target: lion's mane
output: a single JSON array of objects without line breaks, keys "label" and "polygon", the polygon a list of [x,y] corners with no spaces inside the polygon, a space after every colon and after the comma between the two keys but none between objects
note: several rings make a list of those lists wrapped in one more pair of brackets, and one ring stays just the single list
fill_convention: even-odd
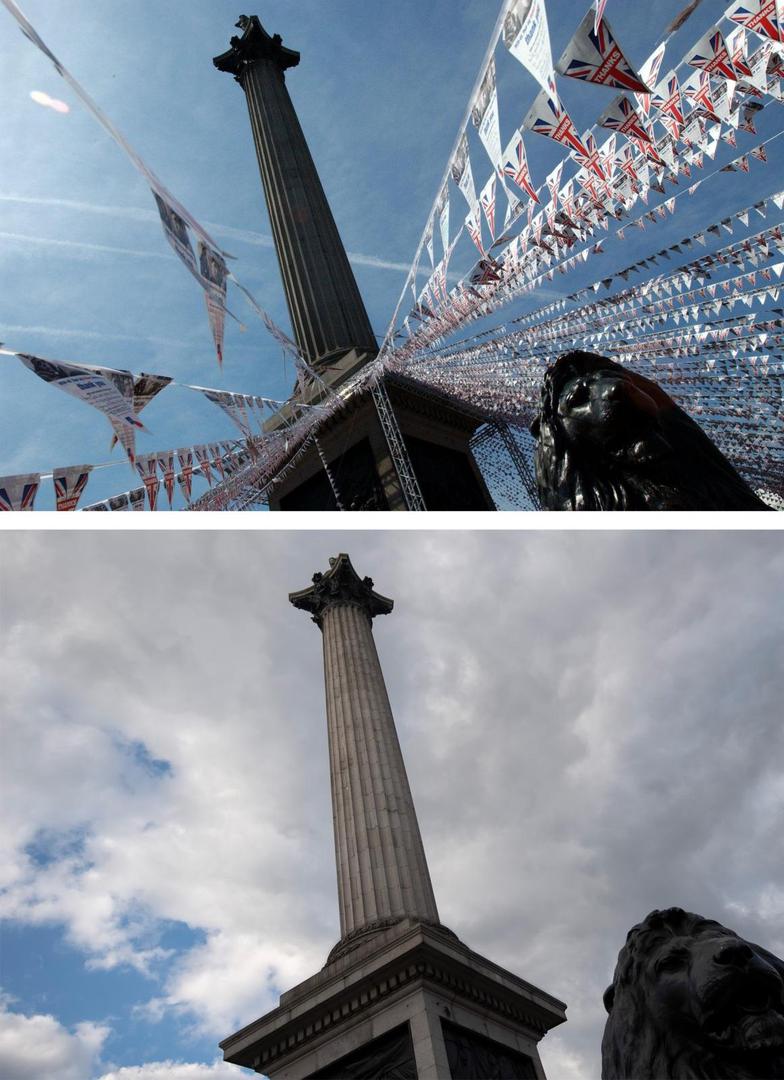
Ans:
[{"label": "lion's mane", "polygon": [[[602,1043],[602,1080],[758,1080],[784,1077],[784,961],[759,946],[745,941],[721,924],[678,908],[652,912],[630,931],[619,955],[612,983],[605,992],[604,1000],[608,1015]],[[703,966],[695,971],[689,963],[678,974],[678,1010],[657,1008],[653,959],[664,949],[690,950],[691,955],[707,942],[712,950],[718,940],[723,951],[741,950],[746,958],[743,966],[718,968],[712,983]],[[717,1029],[724,1022],[737,1031],[747,1021],[756,1025],[753,1039],[745,1039]],[[772,1004],[769,1016],[760,1004],[768,994]],[[751,1000],[758,1011],[752,1015],[742,1009]]]},{"label": "lion's mane", "polygon": [[580,350],[563,354],[544,374],[540,410],[531,430],[538,440],[535,455],[536,479],[543,508],[554,510],[769,510],[700,427],[656,383],[604,357]]}]

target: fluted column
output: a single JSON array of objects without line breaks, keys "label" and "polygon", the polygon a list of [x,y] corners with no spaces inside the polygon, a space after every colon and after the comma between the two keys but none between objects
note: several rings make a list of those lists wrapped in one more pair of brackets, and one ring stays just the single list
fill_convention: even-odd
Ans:
[{"label": "fluted column", "polygon": [[372,632],[372,617],[392,611],[392,602],[373,591],[371,578],[359,579],[345,553],[331,560],[329,573],[314,575],[314,585],[289,596],[294,605],[310,612],[322,631],[334,830],[342,939],[364,928],[387,925],[407,916],[435,924],[439,919],[418,824],[394,721]]},{"label": "fluted column", "polygon": [[219,69],[234,74],[246,94],[253,135],[289,311],[297,344],[311,363],[323,361],[354,348],[375,353],[377,347],[369,319],[298,118],[285,84],[284,70],[299,63],[299,53],[282,46],[280,35],[268,36],[256,16],[242,17],[238,23],[244,36],[231,38],[231,49],[212,61]]}]

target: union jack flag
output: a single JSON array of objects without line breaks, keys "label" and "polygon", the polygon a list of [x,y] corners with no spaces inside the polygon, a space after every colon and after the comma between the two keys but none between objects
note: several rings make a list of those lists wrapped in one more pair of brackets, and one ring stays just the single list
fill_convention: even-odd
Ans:
[{"label": "union jack flag", "polygon": [[524,127],[545,136],[582,154],[589,154],[578,136],[572,120],[556,96],[550,96],[544,89],[538,95],[524,121]]},{"label": "union jack flag", "polygon": [[599,120],[599,125],[624,135],[633,134],[642,139],[652,141],[641,117],[637,112],[629,98],[622,94],[611,105]]},{"label": "union jack flag", "polygon": [[688,98],[693,101],[695,107],[700,106],[711,116],[719,120],[711,95],[711,85],[709,76],[703,71],[699,71],[685,83],[683,88]]},{"label": "union jack flag", "polygon": [[[604,18],[594,27],[593,11],[589,10],[558,64],[558,70],[566,76],[597,84],[615,87],[642,93],[649,93],[650,89],[635,71],[614,38],[609,23]],[[586,54],[590,55],[592,51],[595,55],[588,59]]]},{"label": "union jack flag", "polygon": [[732,9],[728,10],[726,14],[731,20],[763,37],[767,37],[775,41],[781,41],[781,21],[778,0],[742,0]]},{"label": "union jack flag", "polygon": [[209,444],[209,448],[212,458],[212,463],[216,471],[220,476],[222,480],[225,476],[222,458],[222,451],[218,444]]},{"label": "union jack flag", "polygon": [[683,105],[677,76],[673,73],[666,79],[666,96],[657,89],[653,97],[653,104],[662,114],[661,119],[667,128],[670,134],[677,138],[684,121]]},{"label": "union jack flag", "polygon": [[163,481],[170,509],[172,506],[175,475],[174,466],[174,457],[173,453],[162,454],[157,456],[157,463],[163,475]]},{"label": "union jack flag", "polygon": [[[84,471],[76,474],[71,470],[55,471],[53,477],[56,499],[56,511],[74,511],[87,484],[90,469]],[[75,475],[75,480],[69,487],[69,482]]]},{"label": "union jack flag", "polygon": [[601,179],[606,179],[606,175],[602,163],[600,154],[592,134],[589,131],[583,134],[583,143],[586,149],[582,152],[574,151],[572,156],[582,165],[591,170]]},{"label": "union jack flag", "polygon": [[0,478],[0,511],[32,511],[35,498],[40,482],[40,477],[36,475],[12,476]]},{"label": "union jack flag", "polygon": [[160,485],[160,481],[157,472],[157,457],[153,455],[144,455],[136,459],[136,467],[147,493],[150,511],[155,511],[157,506],[157,497]]},{"label": "union jack flag", "polygon": [[177,451],[177,456],[179,465],[181,472],[177,478],[183,490],[186,500],[190,503],[192,486],[193,458],[193,454],[191,448],[184,448]]},{"label": "union jack flag", "polygon": [[515,135],[507,148],[502,169],[503,175],[509,176],[517,186],[528,194],[533,201],[539,201],[531,180],[522,134],[519,130]]},{"label": "union jack flag", "polygon": [[194,446],[194,451],[202,470],[203,475],[207,480],[209,486],[212,487],[212,477],[210,467],[210,459],[209,450],[206,445]]},{"label": "union jack flag", "polygon": [[696,46],[696,50],[688,60],[688,64],[701,69],[709,75],[718,75],[726,79],[737,81],[738,75],[730,59],[727,47],[721,32],[716,28],[707,33]]}]

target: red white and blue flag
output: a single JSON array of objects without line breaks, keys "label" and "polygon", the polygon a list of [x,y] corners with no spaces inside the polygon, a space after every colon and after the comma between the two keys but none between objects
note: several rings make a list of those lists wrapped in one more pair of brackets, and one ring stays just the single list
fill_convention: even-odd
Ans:
[{"label": "red white and blue flag", "polygon": [[653,106],[659,110],[661,121],[673,137],[678,138],[684,122],[684,112],[677,75],[671,71],[666,78],[655,90],[653,96]]},{"label": "red white and blue flag", "polygon": [[784,21],[784,5],[781,0],[740,0],[726,11],[726,16],[731,20],[763,37],[782,42],[782,25]]},{"label": "red white and blue flag", "polygon": [[597,30],[603,18],[607,2],[607,0],[595,0],[594,7],[595,12],[594,17],[594,29]]},{"label": "red white and blue flag", "polygon": [[53,483],[55,491],[57,511],[74,511],[87,484],[92,465],[81,465],[53,469]]},{"label": "red white and blue flag", "polygon": [[589,154],[578,136],[573,122],[555,94],[542,90],[537,96],[523,122],[523,128],[548,137],[583,155]]},{"label": "red white and blue flag", "polygon": [[175,476],[174,459],[174,451],[157,454],[157,462],[163,476],[163,482],[167,497],[170,510],[172,506]]},{"label": "red white and blue flag", "polygon": [[606,175],[603,166],[600,153],[597,147],[593,136],[589,130],[583,134],[582,140],[585,150],[582,152],[574,151],[572,155],[582,166],[592,171],[601,179],[605,179]]},{"label": "red white and blue flag", "polygon": [[598,27],[594,27],[594,10],[590,9],[558,62],[557,70],[566,76],[596,84],[642,93],[650,93],[650,88],[632,66],[616,41],[607,20],[603,18]]},{"label": "red white and blue flag", "polygon": [[753,73],[747,61],[747,37],[745,29],[741,26],[737,26],[725,36],[726,45],[732,63],[738,75],[743,78],[751,77]]},{"label": "red white and blue flag", "polygon": [[692,101],[695,108],[701,108],[717,120],[722,119],[717,115],[713,99],[710,77],[703,70],[697,70],[683,85],[683,90],[687,97]]},{"label": "red white and blue flag", "polygon": [[212,476],[210,466],[210,457],[209,448],[205,445],[198,445],[193,448],[197,459],[201,468],[202,473],[206,479],[210,488],[212,485]]},{"label": "red white and blue flag", "polygon": [[652,141],[640,115],[636,110],[630,98],[625,95],[619,95],[611,104],[600,117],[598,121],[599,125],[624,135],[633,135],[643,140]]},{"label": "red white and blue flag", "polygon": [[0,477],[0,511],[32,511],[36,495],[40,482],[40,473]]},{"label": "red white and blue flag", "polygon": [[157,507],[157,497],[160,485],[157,469],[157,455],[151,454],[137,457],[135,465],[146,490],[149,504],[149,509],[154,512]]},{"label": "red white and blue flag", "polygon": [[737,81],[738,75],[732,63],[726,43],[722,34],[718,27],[713,26],[694,47],[687,59],[687,64],[701,69],[709,75],[717,75],[730,80]]},{"label": "red white and blue flag", "polygon": [[176,476],[187,502],[191,501],[192,480],[193,466],[193,453],[191,448],[182,448],[177,451],[177,456],[179,465],[181,472]]},{"label": "red white and blue flag", "polygon": [[504,175],[509,176],[520,189],[526,192],[533,201],[539,201],[531,180],[522,133],[518,129],[509,143],[503,156],[502,166]]}]

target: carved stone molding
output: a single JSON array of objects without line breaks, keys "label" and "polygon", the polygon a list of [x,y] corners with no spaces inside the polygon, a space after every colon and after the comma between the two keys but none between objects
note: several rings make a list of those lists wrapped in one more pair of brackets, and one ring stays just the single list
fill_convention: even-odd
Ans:
[{"label": "carved stone molding", "polygon": [[341,605],[349,605],[361,608],[372,622],[374,616],[391,613],[393,606],[393,601],[373,591],[373,582],[370,577],[360,578],[354,569],[347,554],[342,553],[330,560],[330,570],[325,573],[314,573],[312,586],[289,594],[289,600],[297,608],[310,612],[314,622],[321,628],[324,614],[329,608]]}]

